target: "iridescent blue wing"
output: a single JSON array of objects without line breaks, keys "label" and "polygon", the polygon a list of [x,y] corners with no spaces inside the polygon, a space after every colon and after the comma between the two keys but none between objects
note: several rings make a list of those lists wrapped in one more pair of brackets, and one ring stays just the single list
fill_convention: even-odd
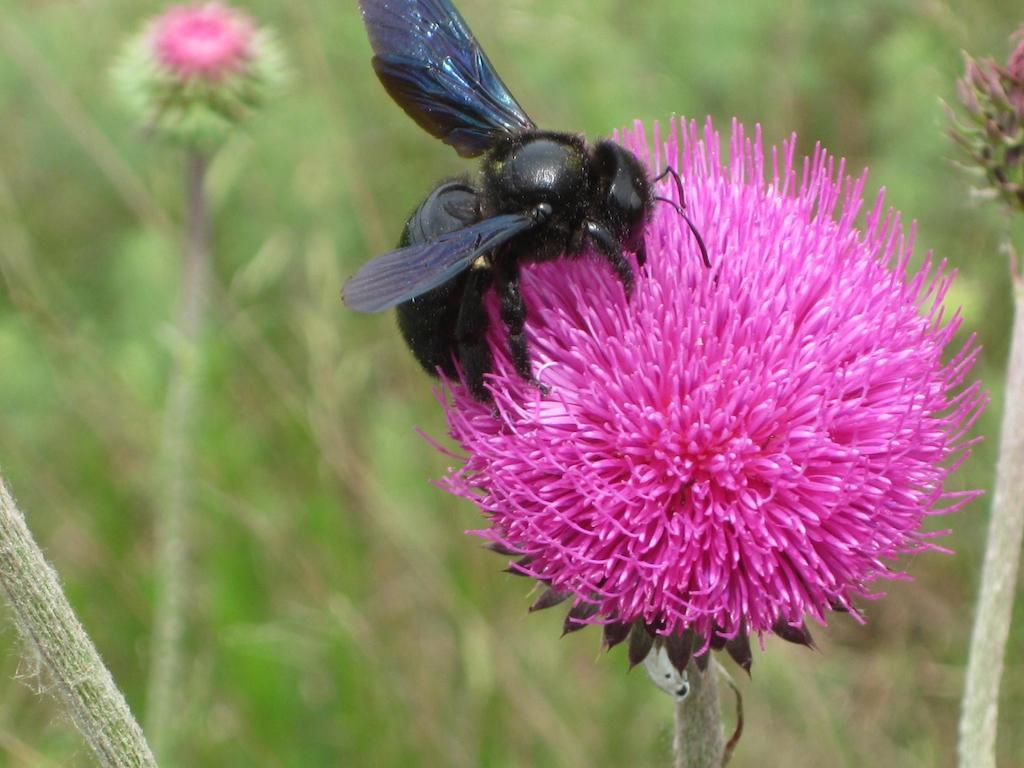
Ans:
[{"label": "iridescent blue wing", "polygon": [[372,64],[384,87],[396,102],[426,131],[453,147],[465,158],[480,155],[492,146],[500,136],[520,133],[536,127],[503,83],[462,18],[449,0],[360,0],[363,17],[375,55]]},{"label": "iridescent blue wing", "polygon": [[342,294],[345,304],[355,310],[365,312],[379,312],[414,298],[444,283],[469,267],[476,258],[501,246],[512,238],[536,225],[535,217],[527,214],[505,214],[480,221],[468,227],[444,234],[431,242],[404,247],[378,256],[366,264],[343,287]]}]

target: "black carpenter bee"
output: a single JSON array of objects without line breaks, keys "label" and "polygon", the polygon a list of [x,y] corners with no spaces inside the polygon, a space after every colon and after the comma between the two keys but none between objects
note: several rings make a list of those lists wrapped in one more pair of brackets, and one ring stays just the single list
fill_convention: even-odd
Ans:
[{"label": "black carpenter bee", "polygon": [[[343,288],[344,303],[356,310],[373,313],[397,306],[399,327],[408,345],[427,373],[455,376],[457,359],[473,396],[484,401],[490,397],[483,380],[491,368],[491,356],[485,340],[488,319],[482,301],[492,285],[497,290],[512,359],[519,376],[534,382],[524,329],[527,311],[519,286],[519,265],[594,251],[611,265],[629,298],[634,284],[633,268],[622,252],[633,251],[640,267],[645,263],[644,230],[656,199],[670,204],[685,218],[698,243],[706,266],[710,266],[704,242],[682,209],[682,184],[672,168],[651,181],[638,157],[607,139],[590,146],[576,134],[539,130],[504,85],[451,0],[359,0],[374,54],[372,66],[388,93],[423,129],[451,146],[463,157],[483,156],[480,181],[448,180],[437,185],[407,221],[398,249],[378,256],[366,264]],[[653,184],[668,174],[674,176],[680,203],[653,194]]]}]

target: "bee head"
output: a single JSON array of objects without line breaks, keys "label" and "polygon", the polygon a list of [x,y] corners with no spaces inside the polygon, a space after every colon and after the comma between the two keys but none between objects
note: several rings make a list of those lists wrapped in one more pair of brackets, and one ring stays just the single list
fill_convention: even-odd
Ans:
[{"label": "bee head", "polygon": [[652,206],[652,192],[645,168],[635,155],[612,141],[602,141],[595,146],[593,168],[593,188],[595,193],[593,217],[605,224],[618,241],[628,250],[635,252],[641,246],[645,224]]}]

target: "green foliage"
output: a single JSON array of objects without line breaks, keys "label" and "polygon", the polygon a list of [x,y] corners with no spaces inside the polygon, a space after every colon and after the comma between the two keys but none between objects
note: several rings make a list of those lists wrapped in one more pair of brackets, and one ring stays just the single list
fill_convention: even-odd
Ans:
[{"label": "green foliage", "polygon": [[[211,169],[217,281],[205,357],[192,530],[187,745],[179,766],[598,766],[667,764],[671,706],[640,674],[627,675],[622,650],[598,658],[599,633],[587,629],[558,641],[559,615],[526,615],[526,582],[500,572],[503,562],[460,532],[480,525],[475,512],[428,484],[448,466],[413,430],[444,435],[428,380],[404,350],[391,319],[345,312],[337,289],[362,261],[393,244],[407,213],[435,180],[470,167],[421,131],[392,104],[369,70],[369,50],[354,2],[258,0],[248,10],[277,29],[293,70],[290,90],[220,151]],[[108,91],[113,52],[159,5],[122,0],[90,5],[13,0],[0,15],[0,464],[77,610],[137,711],[144,699],[152,592],[153,480],[176,287],[182,163],[176,151],[145,141]],[[978,370],[996,399],[978,430],[990,437],[956,480],[966,488],[990,485],[1010,305],[999,243],[1008,219],[968,201],[969,182],[954,166],[939,97],[951,102],[962,49],[1002,59],[1015,23],[997,0],[964,3],[628,2],[624,0],[462,0],[461,8],[520,102],[543,124],[605,135],[635,119],[667,119],[672,113],[761,122],[769,142],[797,131],[804,151],[817,141],[872,172],[868,186],[886,186],[889,202],[919,221],[919,253],[930,249],[962,268],[954,296],[986,347]],[[986,516],[984,501],[935,527],[951,527],[955,557],[923,556],[905,564],[916,581],[893,585],[862,627],[841,616],[816,633],[820,654],[769,643],[744,688],[747,728],[733,765],[952,766],[959,693]],[[86,752],[28,685],[0,683],[0,766],[86,765]],[[1024,709],[1024,665],[1012,650],[1008,660],[1000,751],[1009,765],[1024,749],[1014,714]],[[0,680],[13,680],[21,668],[12,632],[5,632]]]}]

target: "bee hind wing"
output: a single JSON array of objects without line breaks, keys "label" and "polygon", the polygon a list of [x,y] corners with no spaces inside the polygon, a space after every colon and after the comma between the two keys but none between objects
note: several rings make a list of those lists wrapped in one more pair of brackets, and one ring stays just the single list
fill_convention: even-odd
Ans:
[{"label": "bee hind wing", "polygon": [[362,312],[380,312],[414,298],[448,281],[469,267],[476,258],[497,248],[536,225],[536,218],[528,214],[505,214],[481,220],[470,226],[447,233],[429,242],[407,246],[377,256],[362,267],[342,288],[342,297],[347,307]]}]

